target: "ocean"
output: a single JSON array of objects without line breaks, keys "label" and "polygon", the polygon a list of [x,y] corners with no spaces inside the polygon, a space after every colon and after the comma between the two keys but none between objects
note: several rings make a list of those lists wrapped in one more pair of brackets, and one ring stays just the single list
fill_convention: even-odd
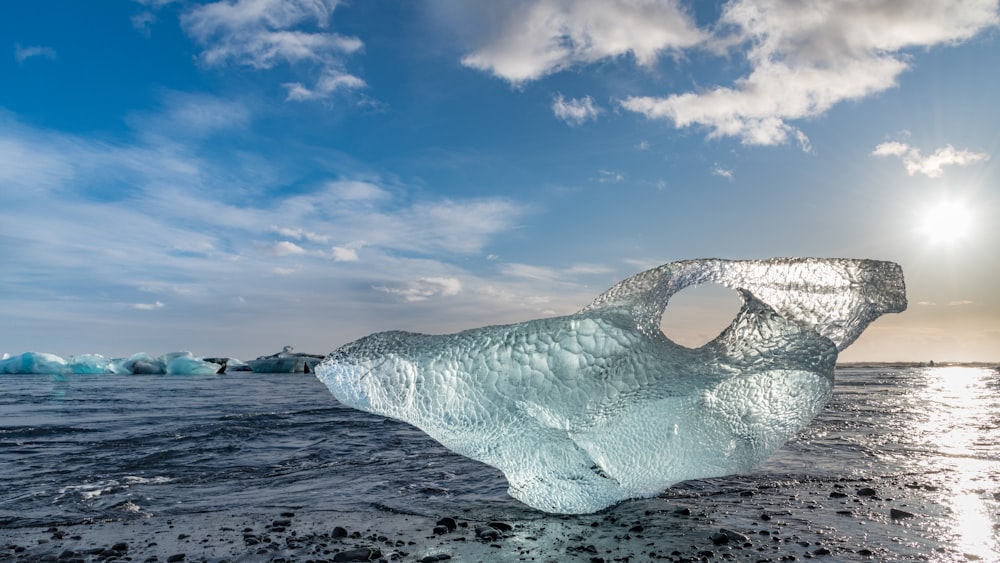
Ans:
[{"label": "ocean", "polygon": [[417,561],[441,559],[497,561],[698,560],[785,561],[827,557],[830,561],[1000,561],[1000,373],[992,369],[965,367],[838,367],[834,398],[810,426],[753,473],[680,483],[656,498],[625,502],[594,515],[562,516],[539,513],[508,497],[501,472],[452,453],[409,425],[340,406],[315,376],[239,373],[212,376],[0,375],[0,561],[56,560],[69,552],[79,560],[182,560],[231,561],[360,560],[366,548],[370,559]]}]

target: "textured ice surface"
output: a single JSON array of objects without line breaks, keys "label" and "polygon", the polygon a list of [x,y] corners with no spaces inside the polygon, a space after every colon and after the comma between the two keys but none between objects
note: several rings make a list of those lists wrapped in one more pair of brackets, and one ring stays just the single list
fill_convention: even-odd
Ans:
[{"label": "textured ice surface", "polygon": [[[540,510],[562,513],[589,513],[629,498],[654,496],[677,481],[749,471],[819,413],[831,396],[836,355],[881,314],[906,309],[905,290],[900,266],[889,262],[839,259],[779,259],[752,261],[707,259],[671,263],[640,273],[614,286],[576,314],[509,325],[485,327],[448,335],[389,332],[375,334],[338,348],[315,369],[319,378],[344,405],[410,422],[459,454],[493,465],[506,473],[510,495]],[[710,281],[738,290],[745,302],[731,326],[706,345],[693,350],[674,343],[660,331],[660,319],[670,297],[685,287]]]}]

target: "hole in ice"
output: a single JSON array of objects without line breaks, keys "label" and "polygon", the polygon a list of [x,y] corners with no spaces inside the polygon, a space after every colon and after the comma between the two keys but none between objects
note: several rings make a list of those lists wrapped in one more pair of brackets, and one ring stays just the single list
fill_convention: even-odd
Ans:
[{"label": "hole in ice", "polygon": [[670,339],[676,343],[691,348],[697,348],[713,340],[733,322],[742,304],[742,300],[736,291],[714,283],[708,283],[696,286],[690,286],[671,296],[660,323],[661,331]]}]

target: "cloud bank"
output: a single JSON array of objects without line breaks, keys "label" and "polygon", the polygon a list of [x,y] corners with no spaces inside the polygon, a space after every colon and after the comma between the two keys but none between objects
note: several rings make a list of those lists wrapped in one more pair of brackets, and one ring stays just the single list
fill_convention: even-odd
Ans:
[{"label": "cloud bank", "polygon": [[[517,86],[566,69],[630,55],[640,65],[651,69],[667,53],[676,57],[695,50],[723,54],[745,62],[748,71],[728,85],[708,86],[692,91],[662,95],[624,95],[620,107],[652,119],[667,119],[677,128],[706,127],[709,138],[734,137],[748,145],[773,145],[796,141],[808,152],[808,137],[791,122],[821,115],[839,103],[872,96],[895,86],[899,76],[909,68],[907,50],[964,42],[1000,22],[997,3],[992,0],[837,1],[733,0],[725,4],[718,22],[701,29],[683,6],[672,0],[569,1],[538,0],[506,3],[504,9],[490,11],[495,23],[461,63],[488,72]],[[562,119],[576,115],[567,108],[555,114]]]}]

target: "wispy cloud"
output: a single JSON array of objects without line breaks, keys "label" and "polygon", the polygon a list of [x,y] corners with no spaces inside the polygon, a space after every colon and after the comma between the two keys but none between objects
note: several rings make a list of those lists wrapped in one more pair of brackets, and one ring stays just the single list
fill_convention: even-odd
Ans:
[{"label": "wispy cloud", "polygon": [[594,102],[590,96],[576,99],[565,99],[562,94],[557,94],[552,105],[552,110],[556,117],[571,125],[580,125],[590,120],[596,120],[602,111]]},{"label": "wispy cloud", "polygon": [[711,170],[711,174],[717,176],[725,178],[731,180],[734,178],[734,171],[731,169],[725,167],[718,163],[715,163]]},{"label": "wispy cloud", "polygon": [[161,309],[165,307],[164,303],[160,301],[156,301],[153,303],[135,303],[131,305],[131,308],[138,310],[150,311],[155,310]]},{"label": "wispy cloud", "polygon": [[658,2],[637,2],[626,0],[536,0],[529,2],[514,2],[489,4],[480,9],[465,7],[467,19],[496,22],[497,27],[481,37],[486,39],[461,60],[464,65],[489,72],[516,85],[577,65],[630,55],[641,65],[650,66],[664,53],[692,46],[703,40],[704,34],[695,26],[693,18],[676,2],[670,0]]},{"label": "wispy cloud", "polygon": [[57,59],[57,54],[54,48],[43,46],[23,46],[19,44],[15,44],[14,55],[16,61],[20,64],[31,58]]},{"label": "wispy cloud", "polygon": [[400,297],[403,301],[410,302],[425,301],[434,297],[458,295],[462,290],[462,284],[460,280],[450,277],[425,277],[395,287],[381,286],[374,286],[375,290]]},{"label": "wispy cloud", "polygon": [[912,176],[919,173],[932,178],[943,176],[945,166],[964,166],[989,159],[989,154],[957,149],[949,144],[939,148],[930,155],[924,156],[919,149],[898,141],[889,141],[876,146],[870,155],[884,157],[892,156],[901,158],[908,175]]},{"label": "wispy cloud", "polygon": [[337,91],[358,89],[365,86],[365,81],[344,69],[345,57],[362,49],[364,45],[360,39],[327,31],[333,13],[340,0],[221,0],[192,8],[180,17],[186,32],[204,47],[199,59],[209,66],[222,66],[232,63],[258,69],[269,69],[281,64],[297,65],[306,64],[317,70],[311,87],[298,81],[286,82],[287,101],[303,101],[327,98]]}]

